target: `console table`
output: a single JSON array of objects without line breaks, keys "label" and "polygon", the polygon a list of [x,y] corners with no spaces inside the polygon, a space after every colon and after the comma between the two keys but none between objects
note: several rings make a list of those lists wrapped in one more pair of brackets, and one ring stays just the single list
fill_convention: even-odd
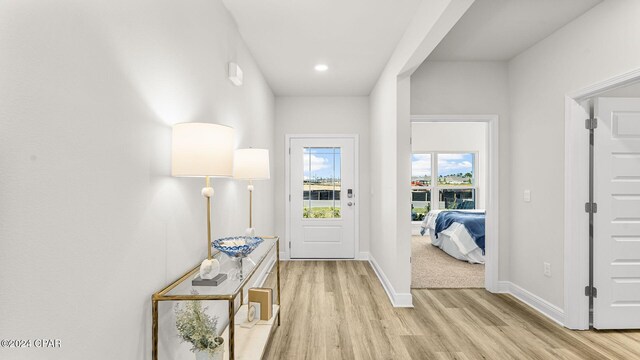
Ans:
[{"label": "console table", "polygon": [[[158,302],[163,301],[215,300],[228,302],[228,308],[229,324],[221,335],[225,340],[225,359],[234,360],[257,360],[261,358],[277,321],[277,325],[280,326],[280,282],[279,237],[273,236],[261,236],[264,240],[249,256],[242,261],[242,269],[243,279],[231,276],[218,286],[192,286],[191,281],[199,271],[199,264],[181,277],[158,292],[152,295],[152,360],[158,360]],[[260,325],[255,325],[251,328],[239,327],[237,319],[246,319],[247,306],[244,302],[244,289],[257,270],[274,250],[275,251],[277,284],[274,290],[277,294],[276,299],[277,303],[273,305],[273,317],[268,321],[261,321]],[[213,256],[221,261],[221,272],[234,271],[234,264],[227,255],[216,251]],[[236,299],[240,294],[240,306],[236,308]],[[199,294],[191,294],[194,289]]]}]

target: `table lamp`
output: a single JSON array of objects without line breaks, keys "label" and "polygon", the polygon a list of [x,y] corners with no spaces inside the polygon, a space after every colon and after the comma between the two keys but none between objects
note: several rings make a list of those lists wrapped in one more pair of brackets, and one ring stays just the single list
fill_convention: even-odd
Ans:
[{"label": "table lamp", "polygon": [[264,180],[270,178],[269,157],[269,153],[268,149],[262,149],[248,148],[235,150],[233,170],[233,178],[250,181],[247,188],[249,192],[249,227],[246,231],[247,236],[255,236],[255,232],[252,221],[252,196],[254,188],[253,184],[253,180]]},{"label": "table lamp", "polygon": [[234,131],[231,127],[216,124],[202,123],[181,123],[173,126],[172,133],[172,176],[181,177],[205,177],[205,186],[200,193],[206,198],[207,216],[207,258],[201,263],[200,274],[200,279],[211,279],[218,274],[219,264],[216,260],[212,259],[211,232],[211,197],[215,194],[210,181],[210,177],[231,177],[233,173]]}]

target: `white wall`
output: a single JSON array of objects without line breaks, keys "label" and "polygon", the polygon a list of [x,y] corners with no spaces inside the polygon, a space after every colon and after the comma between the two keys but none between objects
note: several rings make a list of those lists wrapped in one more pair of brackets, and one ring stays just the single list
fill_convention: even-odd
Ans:
[{"label": "white wall", "polygon": [[[497,62],[485,61],[479,62],[457,61],[431,61],[427,60],[411,75],[411,115],[474,115],[497,114],[499,118],[499,137],[500,151],[499,155],[500,214],[499,229],[500,247],[499,280],[508,280],[509,264],[509,226],[511,214],[508,210],[510,193],[509,189],[510,157],[508,67],[507,62]],[[413,137],[414,142],[419,140]]]},{"label": "white wall", "polygon": [[[488,153],[487,134],[487,123],[456,123],[434,122],[414,122],[411,129],[412,145],[412,153],[431,152],[468,152],[476,154],[476,167],[475,180],[477,185],[476,204],[476,208],[485,208],[486,189],[487,179],[487,157]],[[433,199],[437,199],[438,194],[433,194]]]},{"label": "white wall", "polygon": [[410,82],[409,76],[425,59],[470,6],[474,0],[436,0],[423,2],[396,48],[370,95],[371,127],[371,236],[370,251],[372,260],[393,303],[399,306],[411,306],[412,302],[410,291],[410,246],[411,226],[410,217],[406,216],[410,208]]},{"label": "white wall", "polygon": [[492,114],[498,114],[501,118],[507,118],[508,112],[508,67],[506,62],[492,61],[471,62],[467,61],[431,61],[427,60],[411,75],[411,115],[438,114],[465,115]]},{"label": "white wall", "polygon": [[[640,36],[640,24],[636,20],[640,10],[640,2],[633,0],[607,0],[513,59],[509,63],[511,147],[511,177],[510,211],[511,217],[510,278],[512,282],[561,308],[564,304],[563,293],[564,175],[564,144],[564,95],[592,84],[640,67],[640,48],[637,43]],[[551,262],[552,278],[543,276],[543,262]],[[524,189],[531,189],[531,203],[525,203],[521,200]]]},{"label": "white wall", "polygon": [[[285,135],[290,134],[357,134],[359,138],[359,196],[359,229],[360,233],[359,246],[360,253],[369,251],[370,184],[369,173],[370,169],[369,142],[369,99],[365,96],[357,97],[277,97],[275,105],[276,112],[275,135],[276,140],[274,173],[276,185],[275,191],[276,225],[276,233],[285,235],[285,184],[288,180],[285,176],[285,162],[287,158]],[[284,238],[283,245],[289,240]]]},{"label": "white wall", "polygon": [[[0,349],[1,359],[149,359],[151,355],[151,295],[200,261],[206,255],[205,208],[200,192],[204,179],[170,177],[170,147],[171,125],[178,122],[214,122],[235,127],[238,147],[273,147],[274,97],[238,33],[233,20],[218,0],[178,2],[164,0],[91,2],[77,1],[23,1],[0,2],[0,225],[0,338],[22,339],[61,338],[62,349]],[[214,237],[241,233],[246,226],[247,197],[245,184],[228,180],[214,180]],[[273,181],[256,182],[256,228],[262,233],[273,233]],[[170,302],[160,307],[162,338],[176,342]],[[226,79],[226,64],[233,59],[244,69],[245,85],[237,88]],[[161,351],[169,350],[167,358],[193,358],[184,345],[179,349],[161,345]]]}]

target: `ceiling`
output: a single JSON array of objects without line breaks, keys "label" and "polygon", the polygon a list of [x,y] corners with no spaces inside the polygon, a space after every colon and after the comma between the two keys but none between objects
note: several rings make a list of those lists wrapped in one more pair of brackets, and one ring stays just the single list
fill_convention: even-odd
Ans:
[{"label": "ceiling", "polygon": [[508,60],[532,46],[593,7],[603,0],[477,0],[430,55],[427,60],[485,61]]},{"label": "ceiling", "polygon": [[[223,0],[225,5],[236,20],[241,34],[275,94],[280,96],[293,95],[337,96],[352,95],[368,95],[422,0],[324,0],[320,1],[300,0]],[[313,67],[319,63],[324,63],[330,68],[324,72],[316,72]]]}]

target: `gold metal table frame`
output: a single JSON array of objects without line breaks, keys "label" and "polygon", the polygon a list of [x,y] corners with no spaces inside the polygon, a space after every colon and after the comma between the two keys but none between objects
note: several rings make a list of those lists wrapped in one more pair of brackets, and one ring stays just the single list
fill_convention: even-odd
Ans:
[{"label": "gold metal table frame", "polygon": [[[198,294],[182,295],[166,295],[172,290],[185,281],[190,281],[195,274],[199,271],[200,263],[195,267],[173,282],[160,291],[153,294],[151,299],[152,303],[152,360],[158,360],[158,302],[163,301],[213,300],[228,301],[229,329],[228,343],[229,353],[229,360],[235,360],[235,354],[234,320],[236,312],[235,302],[238,295],[240,295],[240,303],[242,306],[244,299],[244,288],[257,270],[269,256],[267,255],[275,249],[276,255],[277,299],[277,305],[280,306],[280,260],[279,256],[280,250],[279,236],[260,236],[261,238],[275,240],[275,243],[268,249],[262,257],[242,280],[236,291],[228,294],[202,295]],[[278,311],[277,318],[277,325],[280,326],[280,311]]]}]

